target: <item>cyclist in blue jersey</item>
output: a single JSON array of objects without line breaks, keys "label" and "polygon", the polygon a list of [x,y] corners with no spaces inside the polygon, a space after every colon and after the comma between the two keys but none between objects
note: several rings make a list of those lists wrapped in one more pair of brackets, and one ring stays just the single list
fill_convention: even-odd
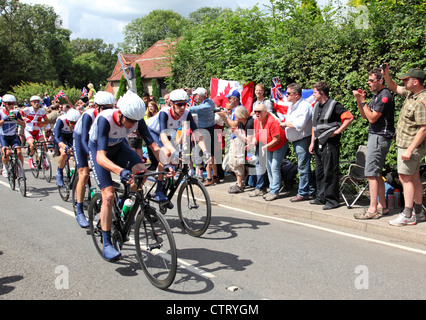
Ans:
[{"label": "cyclist in blue jersey", "polygon": [[63,170],[67,157],[67,155],[71,153],[72,149],[73,141],[73,132],[76,124],[81,115],[80,112],[72,108],[67,111],[67,113],[59,117],[56,122],[53,131],[54,137],[54,141],[57,146],[59,150],[60,154],[58,158],[58,166],[56,178],[56,182],[59,187],[64,187],[63,176]]},{"label": "cyclist in blue jersey", "polygon": [[[17,109],[15,111],[14,108],[16,101],[16,97],[10,94],[3,95],[3,100],[4,108],[0,110],[0,144],[3,150],[3,155],[2,160],[5,167],[8,165],[11,152],[11,149],[4,149],[7,147],[16,148],[18,157],[23,165],[23,157],[20,146],[21,146],[21,143],[17,133],[17,124],[25,128],[25,123]],[[8,177],[8,170],[5,168],[3,168],[3,176]]]},{"label": "cyclist in blue jersey", "polygon": [[114,200],[114,190],[111,172],[120,176],[120,180],[125,183],[132,183],[132,174],[139,172],[146,172],[147,170],[140,157],[135,151],[130,148],[126,139],[128,134],[138,128],[138,122],[145,116],[145,105],[141,98],[131,91],[129,91],[117,101],[117,105],[118,109],[105,110],[98,114],[90,130],[89,137],[89,141],[90,159],[95,179],[102,193],[102,204],[100,212],[103,241],[103,257],[109,261],[115,261],[121,257],[121,253],[114,248],[111,241],[112,213],[112,208]]},{"label": "cyclist in blue jersey", "polygon": [[111,93],[104,91],[100,91],[95,94],[94,101],[90,108],[86,110],[76,124],[73,135],[73,150],[78,172],[78,182],[76,188],[76,208],[77,210],[76,219],[81,228],[86,228],[90,226],[84,214],[83,207],[84,196],[86,191],[86,184],[89,178],[89,148],[88,144],[89,140],[89,131],[97,116],[102,110],[112,109],[115,102],[115,98]]}]

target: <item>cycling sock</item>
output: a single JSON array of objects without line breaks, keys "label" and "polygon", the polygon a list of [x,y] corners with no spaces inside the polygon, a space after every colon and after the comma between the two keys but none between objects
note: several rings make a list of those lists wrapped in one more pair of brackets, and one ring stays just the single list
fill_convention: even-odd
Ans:
[{"label": "cycling sock", "polygon": [[163,181],[161,180],[162,181],[157,180],[156,192],[162,191],[162,185]]},{"label": "cycling sock", "polygon": [[77,213],[83,213],[83,203],[78,203],[77,201],[77,207],[76,205],[77,209]]},{"label": "cycling sock", "polygon": [[414,206],[414,211],[416,214],[420,214],[423,210],[422,204],[419,204],[415,203]]}]

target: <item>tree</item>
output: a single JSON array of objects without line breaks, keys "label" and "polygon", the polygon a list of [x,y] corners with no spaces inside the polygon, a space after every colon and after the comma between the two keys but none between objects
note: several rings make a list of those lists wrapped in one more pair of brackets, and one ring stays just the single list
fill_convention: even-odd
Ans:
[{"label": "tree", "polygon": [[141,71],[140,67],[138,63],[136,63],[135,71],[136,89],[138,96],[142,98],[145,91],[141,75]]},{"label": "tree", "polygon": [[119,88],[117,92],[116,97],[117,100],[125,94],[127,90],[126,91],[127,82],[124,76],[122,76],[120,80],[120,83]]},{"label": "tree", "polygon": [[124,52],[142,53],[159,40],[167,38],[176,38],[180,37],[184,28],[188,25],[188,21],[179,14],[171,10],[154,10],[144,17],[133,20],[130,24],[126,25],[124,32],[125,38],[124,42],[120,44]]}]

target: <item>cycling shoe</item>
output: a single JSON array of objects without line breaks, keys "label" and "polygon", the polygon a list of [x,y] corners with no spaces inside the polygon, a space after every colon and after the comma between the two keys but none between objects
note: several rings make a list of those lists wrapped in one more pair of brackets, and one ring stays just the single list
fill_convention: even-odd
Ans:
[{"label": "cycling shoe", "polygon": [[164,194],[162,191],[156,191],[154,194],[154,198],[159,202],[168,202],[169,200]]}]

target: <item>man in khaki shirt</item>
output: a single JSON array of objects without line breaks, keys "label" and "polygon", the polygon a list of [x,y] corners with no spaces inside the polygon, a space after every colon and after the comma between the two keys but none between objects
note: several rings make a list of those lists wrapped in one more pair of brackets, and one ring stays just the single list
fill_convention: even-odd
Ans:
[{"label": "man in khaki shirt", "polygon": [[424,86],[425,75],[423,70],[417,68],[409,70],[396,76],[403,81],[404,86],[399,86],[390,78],[389,71],[389,67],[386,63],[386,67],[382,71],[383,76],[389,89],[394,92],[406,98],[401,110],[396,130],[396,144],[398,148],[398,169],[399,177],[403,187],[405,205],[404,210],[400,213],[396,219],[389,221],[390,224],[396,226],[414,225],[419,221],[425,221],[425,216],[422,210],[423,190],[419,172],[420,164],[426,150],[426,110],[423,104],[426,100],[426,90]]}]

